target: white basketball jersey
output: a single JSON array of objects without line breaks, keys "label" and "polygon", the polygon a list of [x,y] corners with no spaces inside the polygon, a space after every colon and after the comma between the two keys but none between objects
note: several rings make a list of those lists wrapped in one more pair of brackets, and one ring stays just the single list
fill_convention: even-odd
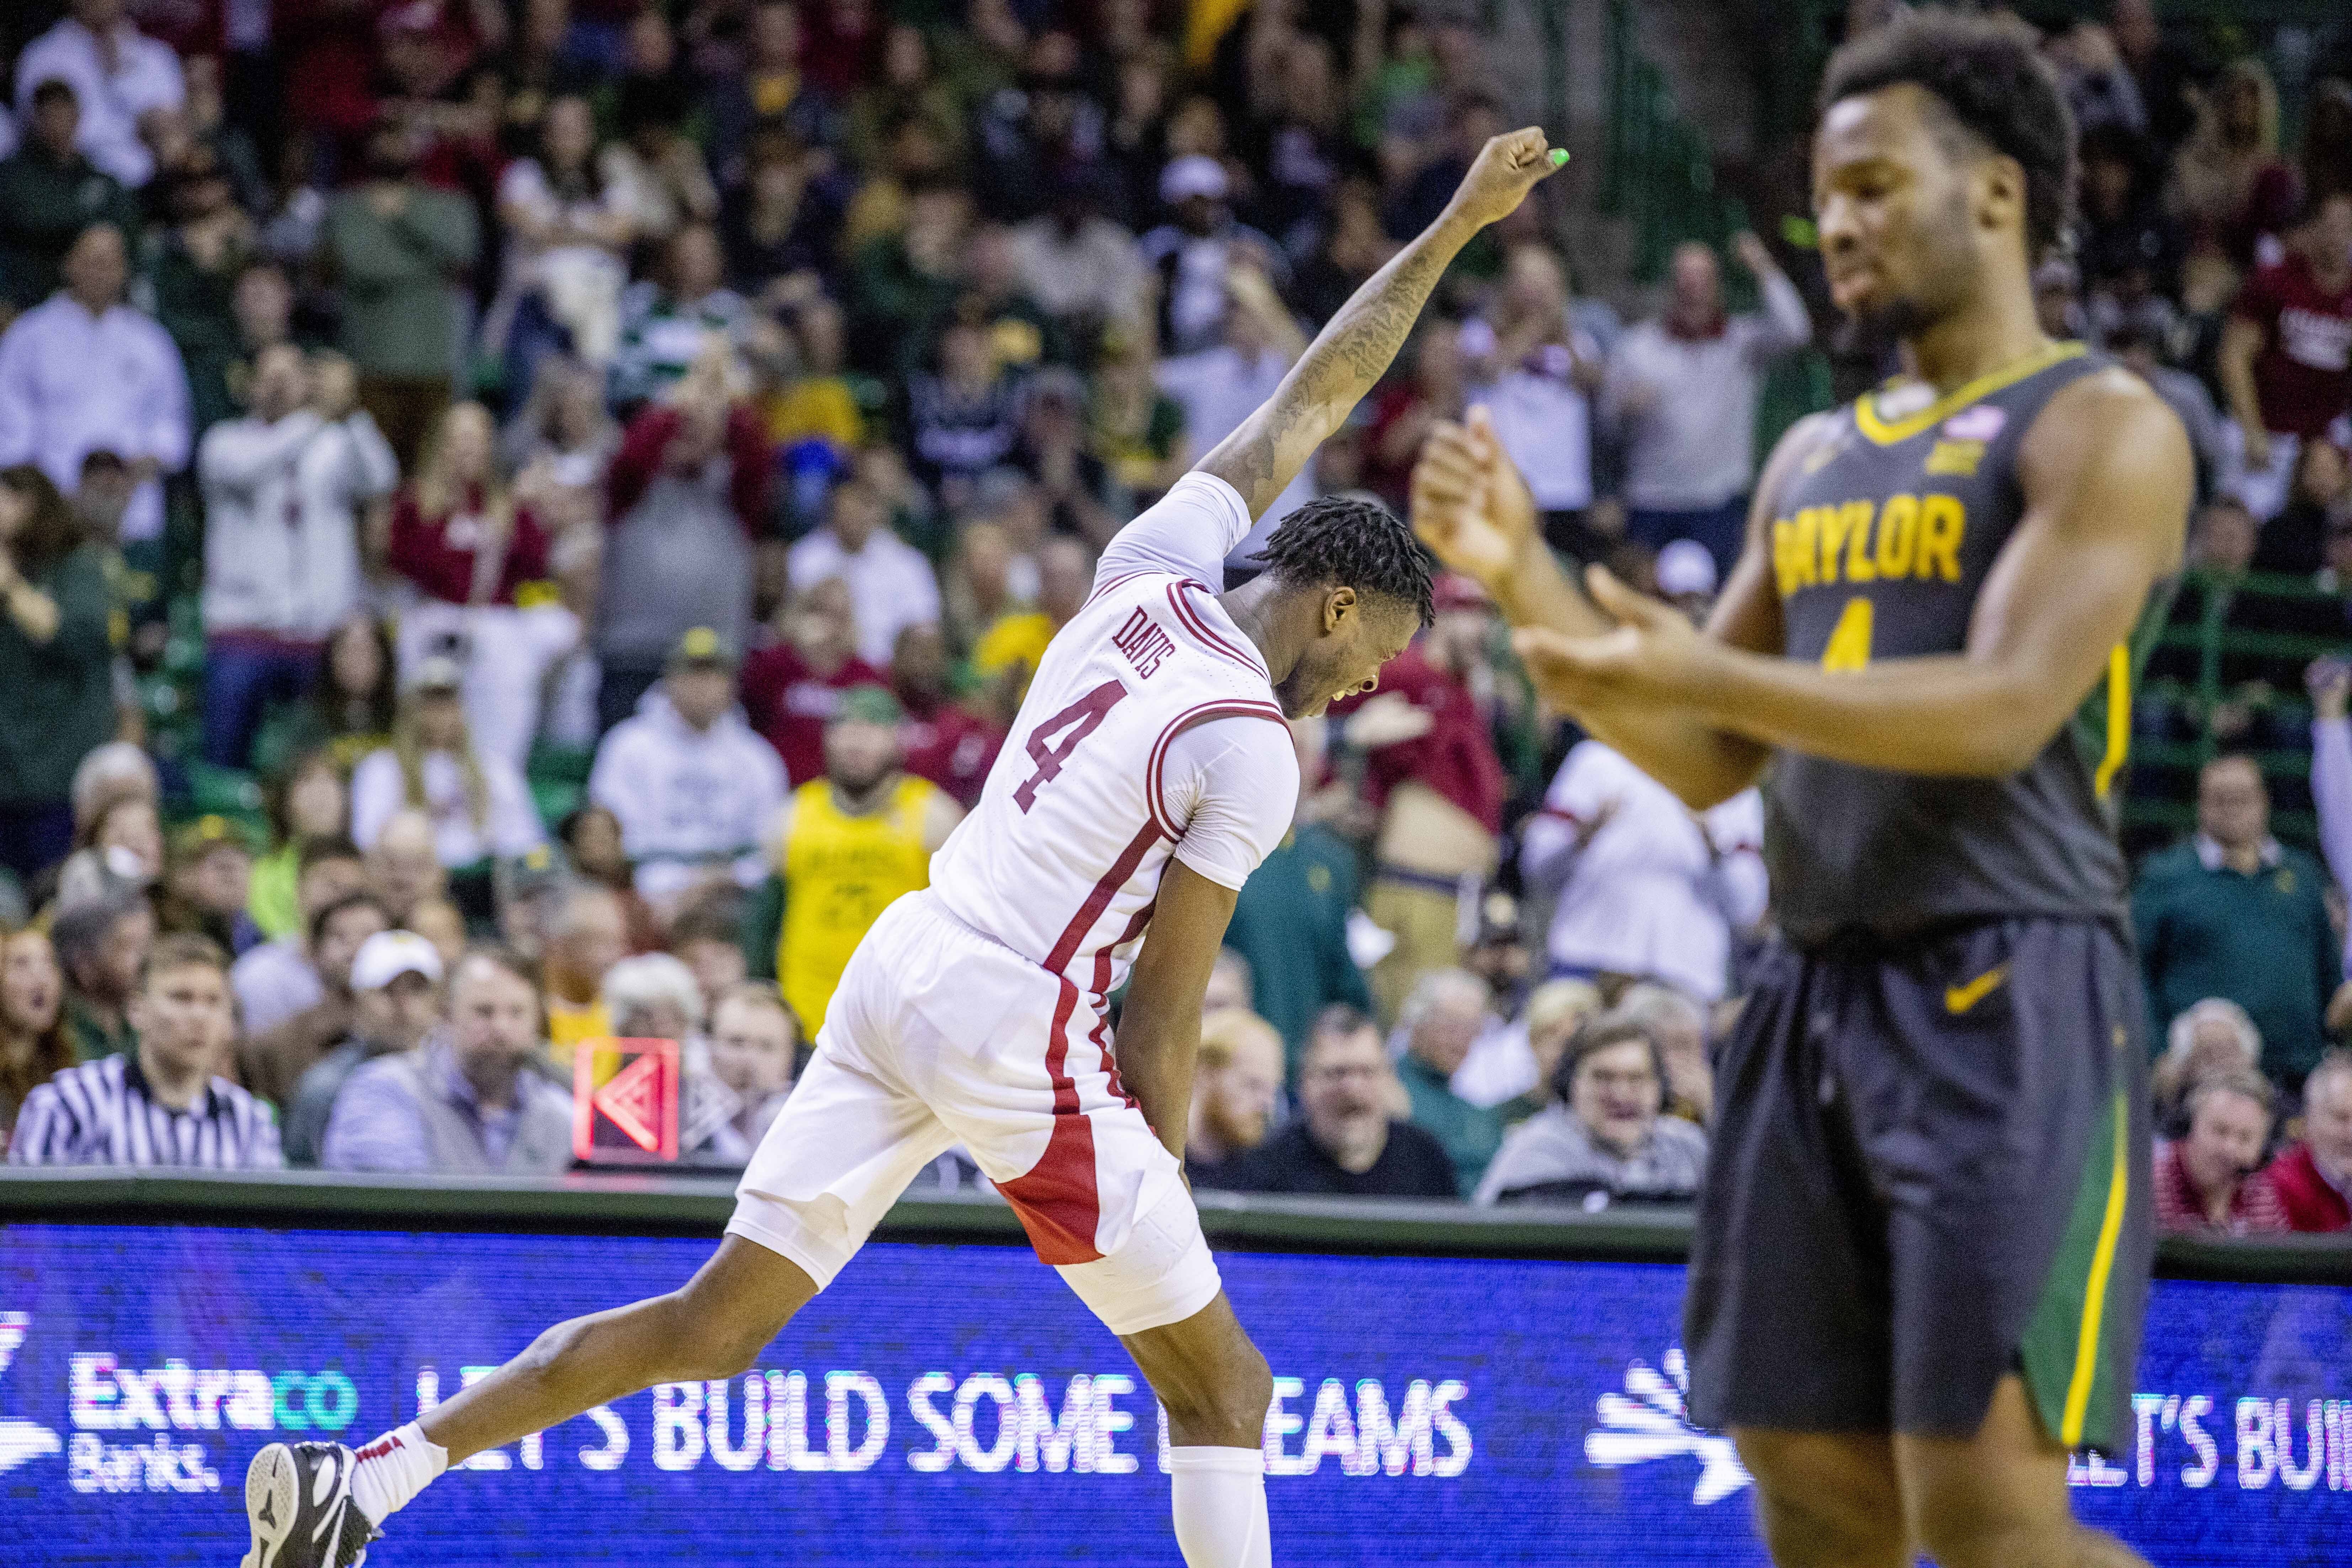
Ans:
[{"label": "white basketball jersey", "polygon": [[[1251,524],[1239,495],[1221,479],[1193,472],[1119,533],[1103,553],[1091,598],[1050,643],[977,805],[932,859],[931,893],[958,920],[1098,996],[1118,987],[1148,925],[1161,877],[1171,856],[1234,888],[1279,839],[1297,801],[1297,757],[1260,654],[1223,609],[1213,588],[1226,553]],[[1246,774],[1251,821],[1232,831],[1222,816],[1216,848],[1184,849],[1202,792],[1179,784],[1169,760],[1171,742],[1199,725],[1226,719],[1248,720],[1214,765],[1223,775]]]}]

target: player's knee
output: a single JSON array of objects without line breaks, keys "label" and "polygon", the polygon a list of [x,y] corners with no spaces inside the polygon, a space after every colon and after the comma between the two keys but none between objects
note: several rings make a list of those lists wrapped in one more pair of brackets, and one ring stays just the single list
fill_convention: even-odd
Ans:
[{"label": "player's knee", "polygon": [[682,1314],[679,1356],[686,1364],[677,1378],[680,1381],[729,1380],[751,1369],[782,1325],[763,1320],[756,1321],[721,1317],[694,1319],[690,1314]]},{"label": "player's knee", "polygon": [[1189,1434],[1244,1446],[1259,1441],[1273,1393],[1272,1373],[1263,1354],[1255,1346],[1245,1342],[1239,1346],[1213,1376],[1200,1384],[1192,1408],[1181,1413],[1171,1410],[1171,1420]]},{"label": "player's knee", "polygon": [[1815,1564],[1897,1563],[1909,1561],[1899,1522],[1893,1515],[1862,1507],[1858,1499],[1807,1489],[1774,1489],[1759,1484],[1758,1510],[1761,1531],[1775,1563],[1796,1568]]},{"label": "player's knee", "polygon": [[1744,1434],[1739,1443],[1740,1458],[1757,1483],[1759,1523],[1775,1562],[1796,1568],[1816,1563],[1907,1563],[1903,1552],[1905,1534],[1900,1509],[1885,1486],[1841,1466],[1823,1466],[1819,1457],[1753,1434]]}]

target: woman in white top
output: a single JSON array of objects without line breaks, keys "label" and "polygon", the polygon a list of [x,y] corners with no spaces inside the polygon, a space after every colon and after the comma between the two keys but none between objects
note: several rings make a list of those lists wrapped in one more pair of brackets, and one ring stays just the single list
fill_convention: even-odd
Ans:
[{"label": "woman in white top", "polygon": [[351,785],[352,837],[362,849],[371,848],[388,820],[406,806],[423,811],[433,823],[437,858],[450,870],[471,867],[491,858],[516,858],[545,845],[545,832],[522,775],[513,763],[499,756],[480,754],[471,742],[460,694],[464,675],[456,659],[436,655],[420,661],[408,681],[390,745],[368,754],[355,769]]},{"label": "woman in white top", "polygon": [[627,280],[626,253],[635,233],[625,193],[614,188],[599,171],[592,110],[585,97],[564,94],[550,100],[541,124],[539,156],[516,160],[500,177],[496,205],[505,237],[504,279],[483,327],[485,342],[505,354],[505,381],[514,406],[532,386],[537,362],[569,339],[572,349],[593,365],[609,359],[619,331],[619,296]]}]

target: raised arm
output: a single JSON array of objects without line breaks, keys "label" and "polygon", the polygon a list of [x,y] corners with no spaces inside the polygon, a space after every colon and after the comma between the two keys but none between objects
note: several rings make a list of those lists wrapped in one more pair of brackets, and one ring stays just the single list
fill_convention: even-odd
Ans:
[{"label": "raised arm", "polygon": [[[2017,464],[2028,507],[1980,592],[1963,652],[1887,659],[1849,671],[1750,651],[1699,636],[1661,606],[1596,574],[1595,596],[1620,625],[1600,637],[1523,631],[1518,641],[1540,690],[1570,711],[1670,706],[1706,724],[1759,743],[1866,767],[1946,776],[2002,777],[2025,767],[2049,742],[2107,666],[2112,647],[2127,637],[2154,580],[2177,567],[2194,473],[2180,423],[2142,382],[2116,370],[2079,381],[2058,395],[2027,437]],[[1753,532],[1742,573],[1756,563]]]},{"label": "raised arm", "polygon": [[1266,402],[1195,466],[1228,483],[1240,494],[1253,520],[1264,512],[1387,369],[1439,279],[1456,254],[1481,228],[1515,210],[1528,190],[1555,168],[1541,131],[1531,127],[1489,140],[1441,216],[1362,285],[1316,337]]}]

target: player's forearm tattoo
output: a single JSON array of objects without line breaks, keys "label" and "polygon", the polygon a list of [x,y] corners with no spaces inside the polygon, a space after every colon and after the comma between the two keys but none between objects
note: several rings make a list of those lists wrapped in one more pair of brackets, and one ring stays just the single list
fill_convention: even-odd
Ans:
[{"label": "player's forearm tattoo", "polygon": [[1459,246],[1444,230],[1433,229],[1421,236],[1358,289],[1310,344],[1268,403],[1244,426],[1243,438],[1213,467],[1243,495],[1254,516],[1271,504],[1323,440],[1385,373]]}]

